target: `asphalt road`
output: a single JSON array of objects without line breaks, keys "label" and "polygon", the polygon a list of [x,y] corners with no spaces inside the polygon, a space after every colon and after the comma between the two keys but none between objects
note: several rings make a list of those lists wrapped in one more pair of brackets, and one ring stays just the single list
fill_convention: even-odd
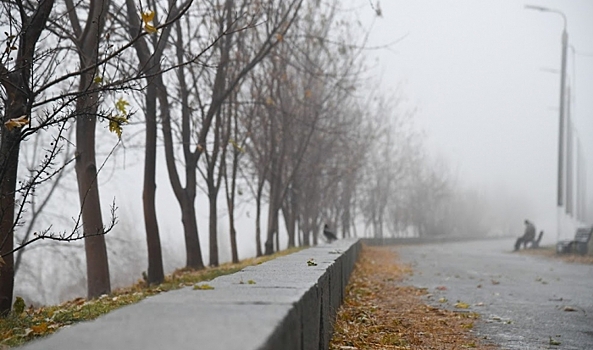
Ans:
[{"label": "asphalt road", "polygon": [[[396,248],[402,261],[413,265],[414,274],[404,283],[428,289],[427,303],[459,311],[478,312],[482,320],[476,323],[473,332],[479,337],[499,345],[503,349],[520,349],[524,350],[539,349],[593,349],[593,265],[573,264],[559,260],[513,253],[514,240],[496,240],[402,246]],[[456,309],[455,305],[458,301],[469,304],[469,309]]]}]

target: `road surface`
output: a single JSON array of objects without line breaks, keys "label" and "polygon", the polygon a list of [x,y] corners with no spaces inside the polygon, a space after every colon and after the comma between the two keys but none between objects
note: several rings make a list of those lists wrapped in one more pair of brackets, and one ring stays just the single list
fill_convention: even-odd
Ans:
[{"label": "road surface", "polygon": [[572,350],[593,349],[593,265],[566,263],[560,260],[515,253],[511,252],[515,241],[507,239],[419,245],[403,245],[396,248],[402,261],[412,265],[414,272],[404,283],[428,289],[427,303],[451,309],[459,301],[471,305],[467,311],[480,313],[481,321],[475,323],[473,331],[479,337],[500,345],[502,349],[551,349]]}]

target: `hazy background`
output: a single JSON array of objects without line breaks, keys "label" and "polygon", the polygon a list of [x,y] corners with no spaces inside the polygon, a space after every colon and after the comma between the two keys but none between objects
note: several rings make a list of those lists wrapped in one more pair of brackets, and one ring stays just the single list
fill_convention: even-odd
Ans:
[{"label": "hazy background", "polygon": [[[402,90],[409,105],[417,108],[416,123],[425,130],[427,144],[434,154],[445,158],[463,183],[477,187],[480,192],[496,196],[506,194],[518,195],[530,204],[524,208],[526,218],[533,219],[537,226],[553,234],[544,237],[556,240],[556,196],[560,76],[562,17],[558,14],[524,9],[526,3],[560,10],[566,15],[569,44],[576,48],[577,56],[570,48],[568,54],[567,80],[573,87],[572,116],[586,159],[588,179],[587,201],[589,219],[593,208],[593,25],[593,1],[585,0],[546,1],[488,0],[420,0],[410,1],[390,0],[379,2],[382,17],[374,18],[371,10],[366,20],[373,25],[369,40],[370,46],[379,46],[398,40],[389,50],[375,50],[376,68],[382,75],[383,87]],[[566,228],[562,235],[568,237],[575,234]],[[360,6],[371,7],[370,2],[360,0]]]},{"label": "hazy background", "polygon": [[[370,30],[368,40],[368,74],[371,83],[404,99],[402,109],[414,111],[415,125],[424,131],[426,145],[434,158],[443,160],[459,187],[471,189],[490,201],[489,210],[505,217],[520,217],[497,233],[508,235],[521,235],[523,217],[533,220],[538,228],[545,230],[544,242],[549,244],[557,241],[556,181],[557,177],[558,119],[562,19],[559,15],[524,9],[525,3],[559,9],[567,15],[569,42],[577,51],[590,56],[568,54],[568,79],[574,87],[572,117],[587,161],[588,187],[587,201],[589,222],[593,220],[593,45],[593,0],[535,1],[497,0],[385,0],[378,6],[368,0],[347,0],[344,6]],[[99,177],[104,217],[109,217],[109,205],[115,197],[120,222],[106,238],[113,286],[125,286],[139,279],[147,263],[142,201],[142,171],[144,155],[137,145],[143,138],[143,131],[136,131],[130,126],[124,130],[124,145],[112,157]],[[17,276],[16,295],[29,295],[27,302],[54,303],[85,294],[83,247],[79,244],[62,245],[61,250],[38,251],[26,264],[30,274]],[[173,195],[160,148],[157,163],[157,209],[165,269],[169,272],[184,265],[185,255],[180,209]],[[69,228],[78,206],[76,183],[71,173],[49,210],[55,229]],[[245,194],[237,213],[239,255],[241,259],[255,255],[254,230],[254,212],[252,198]],[[206,197],[200,192],[196,205],[198,226],[204,261],[208,261],[208,209]],[[220,261],[230,261],[227,215],[221,208],[218,222]],[[102,140],[101,148],[110,149],[115,140]],[[564,228],[563,238],[570,238],[575,232]],[[286,234],[280,233],[281,246],[286,247]],[[97,161],[102,162],[106,155],[104,151]]]}]

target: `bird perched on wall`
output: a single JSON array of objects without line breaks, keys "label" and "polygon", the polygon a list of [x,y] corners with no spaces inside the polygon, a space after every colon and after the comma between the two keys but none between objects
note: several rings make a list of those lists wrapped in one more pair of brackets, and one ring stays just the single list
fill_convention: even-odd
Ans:
[{"label": "bird perched on wall", "polygon": [[338,239],[336,235],[332,232],[329,229],[328,225],[326,223],[324,227],[323,233],[328,242],[329,243],[330,243]]}]

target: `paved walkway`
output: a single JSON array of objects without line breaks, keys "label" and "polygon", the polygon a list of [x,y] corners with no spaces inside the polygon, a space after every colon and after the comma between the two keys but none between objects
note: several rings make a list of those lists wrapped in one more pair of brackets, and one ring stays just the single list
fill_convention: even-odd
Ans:
[{"label": "paved walkway", "polygon": [[[563,349],[593,349],[593,265],[571,264],[558,260],[512,253],[514,240],[498,240],[404,246],[396,248],[402,260],[413,265],[414,274],[405,282],[415,286],[428,288],[430,295],[429,303],[454,309],[454,304],[460,301],[471,305],[469,310],[482,314],[482,321],[476,324],[474,330],[479,337],[485,337],[505,349]],[[443,303],[438,302],[442,297],[448,300]]]}]

